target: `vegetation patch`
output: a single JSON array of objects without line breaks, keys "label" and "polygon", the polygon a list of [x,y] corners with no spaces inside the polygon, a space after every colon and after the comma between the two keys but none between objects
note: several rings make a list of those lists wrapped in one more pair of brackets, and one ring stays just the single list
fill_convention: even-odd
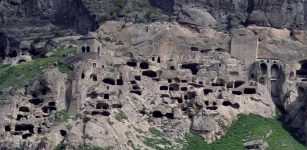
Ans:
[{"label": "vegetation patch", "polygon": [[[262,139],[269,143],[269,149],[278,150],[291,150],[293,149],[298,150],[302,150],[307,148],[295,139],[291,134],[287,128],[283,126],[283,122],[276,118],[264,118],[258,115],[240,115],[237,121],[236,120],[230,128],[229,128],[227,133],[221,140],[217,141],[212,144],[208,144],[202,140],[202,138],[196,135],[190,134],[186,135],[186,139],[187,143],[183,149],[186,150],[202,150],[206,149],[219,150],[221,149],[226,150],[244,150],[243,143],[244,140],[255,140]],[[271,130],[273,131],[272,135],[268,138],[264,138],[265,134]]]},{"label": "vegetation patch", "polygon": [[115,119],[121,122],[124,120],[127,120],[128,118],[123,111],[119,111],[119,112],[115,114]]},{"label": "vegetation patch", "polygon": [[59,110],[61,111],[57,111],[55,115],[55,117],[52,121],[52,122],[57,123],[62,123],[67,122],[67,121],[69,118],[68,111],[66,110]]},{"label": "vegetation patch", "polygon": [[53,55],[47,58],[39,58],[32,61],[21,64],[13,65],[5,65],[0,67],[0,88],[5,88],[14,86],[18,86],[32,82],[34,80],[35,76],[42,72],[45,69],[56,63],[60,65],[58,65],[60,71],[63,72],[67,72],[72,69],[67,66],[61,63],[60,62],[61,59],[63,55],[70,53],[75,52],[75,48],[73,47],[70,47],[66,48],[56,50]]},{"label": "vegetation patch", "polygon": [[163,136],[163,133],[159,130],[157,128],[151,127],[149,128],[149,132],[156,136],[160,136],[159,137]]}]

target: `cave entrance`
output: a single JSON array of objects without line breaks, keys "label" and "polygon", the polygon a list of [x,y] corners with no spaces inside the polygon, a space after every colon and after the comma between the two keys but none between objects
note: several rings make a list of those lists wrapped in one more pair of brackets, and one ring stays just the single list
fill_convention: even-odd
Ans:
[{"label": "cave entrance", "polygon": [[256,89],[254,88],[245,88],[244,90],[244,94],[256,94]]},{"label": "cave entrance", "polygon": [[225,86],[225,81],[222,79],[217,79],[216,82],[215,82],[210,85],[215,86],[223,86],[221,87]]},{"label": "cave entrance", "polygon": [[169,85],[169,90],[172,91],[179,91],[180,89],[180,85],[175,83]]},{"label": "cave entrance", "polygon": [[260,65],[260,67],[262,75],[267,75],[268,71],[268,69],[267,64],[263,63]]},{"label": "cave entrance", "polygon": [[163,91],[168,91],[168,86],[160,86],[160,90]]},{"label": "cave entrance", "polygon": [[189,63],[187,64],[182,64],[181,68],[184,69],[190,69],[193,75],[197,75],[198,71],[198,68],[199,64],[197,63]]},{"label": "cave entrance", "polygon": [[110,109],[109,104],[105,103],[97,103],[96,105],[96,109],[109,109],[109,107]]},{"label": "cave entrance", "polygon": [[279,75],[279,66],[277,64],[273,64],[275,65],[272,65],[271,70],[271,77],[273,78],[277,78]]},{"label": "cave entrance", "polygon": [[162,118],[163,116],[164,115],[160,112],[162,111],[154,111],[152,114],[154,118]]},{"label": "cave entrance", "polygon": [[213,92],[213,90],[211,89],[205,89],[203,90],[204,94],[204,95],[208,95],[208,94]]},{"label": "cave entrance", "polygon": [[13,57],[17,57],[17,55],[18,55],[16,50],[11,51],[8,55],[8,56],[12,58]]},{"label": "cave entrance", "polygon": [[97,75],[93,74],[90,76],[93,80],[93,81],[97,81]]},{"label": "cave entrance", "polygon": [[300,62],[301,66],[300,70],[297,70],[296,73],[298,77],[300,77],[307,78],[307,60],[302,61]]},{"label": "cave entrance", "polygon": [[28,131],[32,133],[34,133],[34,126],[31,124],[17,124],[19,125],[15,125],[15,131]]},{"label": "cave entrance", "polygon": [[115,80],[110,78],[106,78],[102,81],[106,84],[115,85]]},{"label": "cave entrance", "polygon": [[137,63],[133,61],[130,61],[126,63],[128,66],[132,67],[136,67],[137,65]]},{"label": "cave entrance", "polygon": [[90,52],[90,47],[88,45],[86,48],[86,52]]},{"label": "cave entrance", "polygon": [[157,73],[151,70],[146,70],[148,71],[143,71],[142,74],[144,76],[151,77],[152,78],[157,77]]},{"label": "cave entrance", "polygon": [[140,64],[140,68],[143,69],[149,69],[149,64],[147,62],[143,62],[141,63]]},{"label": "cave entrance", "polygon": [[237,88],[246,83],[243,81],[235,81],[234,86],[234,88]]},{"label": "cave entrance", "polygon": [[86,52],[86,48],[84,47],[82,47],[82,53],[85,53]]}]

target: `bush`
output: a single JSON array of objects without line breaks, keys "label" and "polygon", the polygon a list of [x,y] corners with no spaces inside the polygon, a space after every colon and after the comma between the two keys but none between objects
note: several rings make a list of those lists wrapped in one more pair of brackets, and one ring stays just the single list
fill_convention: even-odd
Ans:
[{"label": "bush", "polygon": [[127,120],[128,118],[123,111],[119,111],[119,112],[115,114],[115,119],[121,122],[124,120]]},{"label": "bush", "polygon": [[283,126],[283,122],[280,121],[275,118],[264,118],[258,115],[240,115],[237,121],[235,121],[228,131],[226,135],[222,139],[210,144],[205,143],[202,138],[196,135],[190,134],[186,136],[187,145],[183,148],[186,150],[194,149],[193,150],[213,149],[220,150],[218,149],[229,150],[244,150],[243,144],[242,140],[252,140],[263,139],[264,135],[270,130],[274,131],[270,138],[264,139],[268,142],[270,149],[289,149],[301,150],[306,149],[303,144],[302,144],[296,140],[291,135],[287,128]]},{"label": "bush", "polygon": [[0,88],[5,88],[13,86],[19,86],[24,84],[28,84],[33,81],[36,76],[44,70],[56,63],[60,64],[58,65],[60,71],[67,72],[71,69],[63,64],[59,63],[63,55],[69,53],[75,52],[75,48],[69,47],[71,48],[59,49],[55,51],[53,55],[47,58],[39,58],[32,61],[21,64],[5,66],[0,67]]},{"label": "bush", "polygon": [[67,110],[61,110],[56,112],[55,117],[52,121],[52,122],[57,123],[61,123],[68,122],[66,121],[70,118],[69,117]]}]

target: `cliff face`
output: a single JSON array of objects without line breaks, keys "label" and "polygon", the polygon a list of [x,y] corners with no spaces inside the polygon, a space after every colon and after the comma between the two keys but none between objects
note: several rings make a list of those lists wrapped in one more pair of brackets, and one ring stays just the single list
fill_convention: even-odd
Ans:
[{"label": "cliff face", "polygon": [[[304,0],[292,0],[288,1],[270,0],[236,0],[232,1],[218,0],[193,0],[189,1],[177,0],[173,1],[153,0],[151,2],[158,6],[166,12],[171,12],[176,15],[182,11],[180,8],[187,6],[202,10],[207,11],[219,22],[219,29],[229,29],[233,27],[249,25],[250,24],[255,24],[261,26],[273,27],[280,28],[290,28],[301,29],[306,28],[305,24],[306,8],[306,4]],[[174,8],[178,8],[173,11],[171,10]]]},{"label": "cliff face", "polygon": [[19,44],[21,40],[32,39],[42,39],[72,34],[71,30],[77,33],[84,34],[96,29],[98,25],[94,17],[90,15],[88,11],[83,5],[81,0],[13,0],[5,0],[0,2],[0,24],[1,28],[0,35],[0,47],[1,57],[3,57],[9,53],[9,51],[17,50],[19,48]]}]

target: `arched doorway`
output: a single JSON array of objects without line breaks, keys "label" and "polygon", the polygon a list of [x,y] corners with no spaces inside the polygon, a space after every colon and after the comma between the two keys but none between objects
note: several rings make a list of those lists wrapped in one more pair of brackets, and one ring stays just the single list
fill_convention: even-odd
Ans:
[{"label": "arched doorway", "polygon": [[273,78],[277,78],[279,75],[279,66],[277,64],[273,64],[275,65],[272,65],[271,70],[271,77]]},{"label": "arched doorway", "polygon": [[260,65],[262,75],[267,75],[268,71],[268,69],[267,64],[263,63]]},{"label": "arched doorway", "polygon": [[307,60],[302,60],[304,61],[300,61],[301,66],[300,70],[298,70],[296,71],[296,75],[299,77],[307,77]]}]

